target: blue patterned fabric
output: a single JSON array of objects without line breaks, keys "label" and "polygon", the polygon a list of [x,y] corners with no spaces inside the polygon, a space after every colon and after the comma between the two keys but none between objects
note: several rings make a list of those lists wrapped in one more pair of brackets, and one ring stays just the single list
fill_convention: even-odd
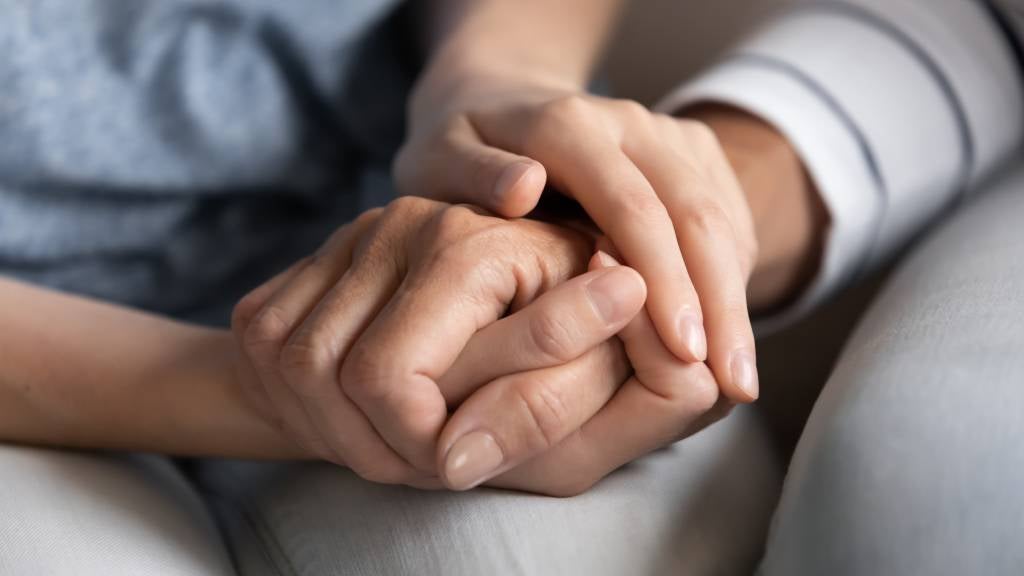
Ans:
[{"label": "blue patterned fabric", "polygon": [[185,318],[222,322],[233,300],[256,283],[312,249],[336,227],[366,207],[385,201],[391,195],[386,174],[390,157],[401,139],[404,100],[414,71],[398,0],[0,0],[0,274]]}]

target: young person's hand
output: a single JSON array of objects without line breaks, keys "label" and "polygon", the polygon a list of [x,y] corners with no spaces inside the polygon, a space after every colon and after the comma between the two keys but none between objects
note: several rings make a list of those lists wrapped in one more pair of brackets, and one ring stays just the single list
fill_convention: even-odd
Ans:
[{"label": "young person's hand", "polygon": [[[647,292],[639,274],[625,267],[585,272],[593,240],[578,232],[539,222],[495,218],[469,208],[416,198],[405,198],[367,214],[337,232],[319,251],[256,289],[237,305],[232,327],[244,355],[239,365],[246,391],[261,411],[311,454],[349,467],[371,481],[438,487],[436,466],[437,440],[452,407],[482,385],[503,376],[571,363],[624,328],[642,307]],[[604,355],[604,362],[586,364],[597,371],[618,361],[618,374],[627,369],[621,356]]]},{"label": "young person's hand", "polygon": [[757,259],[758,246],[747,200],[714,133],[702,122],[654,114],[637,103],[586,95],[575,85],[475,71],[454,76],[434,67],[423,77],[410,106],[411,133],[394,166],[399,190],[448,201],[475,203],[508,218],[529,213],[548,184],[578,201],[621,253],[624,261],[642,274],[651,293],[646,308],[666,347],[682,360],[709,363],[725,396],[744,403],[759,396],[754,340],[746,302],[747,283]]}]

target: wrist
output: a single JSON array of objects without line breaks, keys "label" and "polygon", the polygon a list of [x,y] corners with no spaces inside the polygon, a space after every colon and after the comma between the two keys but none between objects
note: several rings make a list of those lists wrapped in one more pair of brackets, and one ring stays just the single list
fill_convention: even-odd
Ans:
[{"label": "wrist", "polygon": [[246,399],[236,366],[234,337],[229,332],[189,326],[167,341],[162,360],[152,367],[151,391],[154,395],[164,397],[162,410],[167,425],[157,427],[146,443],[157,447],[158,451],[175,454],[264,459],[295,459],[311,457],[289,440]]},{"label": "wrist", "polygon": [[211,405],[222,407],[212,414],[208,424],[212,435],[219,436],[224,445],[220,452],[249,458],[272,459],[311,459],[315,457],[286,436],[280,426],[256,405],[243,388],[251,384],[245,380],[247,376],[240,368],[239,363],[244,362],[233,334],[223,330],[204,330],[204,334],[197,337],[193,356],[196,367],[210,385]]},{"label": "wrist", "polygon": [[473,38],[452,37],[439,46],[427,62],[426,75],[437,78],[470,81],[477,79],[497,79],[505,83],[551,85],[576,90],[585,89],[591,70],[588,62],[560,61],[545,52],[537,53],[525,49],[519,44],[508,46]]},{"label": "wrist", "polygon": [[[438,115],[437,110],[460,110],[459,105],[450,101],[455,93],[482,92],[488,102],[522,95],[524,86],[575,92],[583,91],[619,15],[624,0],[566,0],[558,2],[543,0],[443,0],[435,3],[424,18],[427,25],[429,49],[432,53],[411,103],[414,125],[418,115],[428,119]],[[499,84],[498,89],[489,89],[486,84]]]},{"label": "wrist", "polygon": [[413,126],[420,124],[427,118],[437,118],[473,107],[498,105],[512,101],[519,102],[539,101],[560,94],[584,92],[584,81],[548,68],[519,65],[495,58],[481,58],[480,54],[463,55],[470,50],[449,50],[442,48],[430,62],[418,80],[410,98],[410,113]]},{"label": "wrist", "polygon": [[683,115],[704,122],[716,135],[743,188],[753,219],[759,248],[758,256],[748,286],[748,299],[752,309],[763,311],[784,306],[798,296],[814,276],[819,266],[828,219],[825,208],[799,156],[784,136],[768,123],[740,109],[716,104],[702,104],[685,111]]},{"label": "wrist", "polygon": [[621,0],[576,0],[572,2],[552,3],[544,1],[490,0],[467,2],[456,1],[440,2],[433,16],[429,45],[430,55],[425,76],[440,78],[512,78],[530,83],[553,84],[581,91],[586,85],[616,18]]},{"label": "wrist", "polygon": [[186,324],[110,304],[12,281],[0,280],[0,301],[15,304],[1,307],[4,331],[0,333],[0,346],[6,360],[0,378],[0,439],[20,443],[94,449],[144,451],[181,455],[208,455],[238,457],[299,457],[299,451],[285,443],[277,431],[254,415],[239,400],[230,354],[231,334]]}]

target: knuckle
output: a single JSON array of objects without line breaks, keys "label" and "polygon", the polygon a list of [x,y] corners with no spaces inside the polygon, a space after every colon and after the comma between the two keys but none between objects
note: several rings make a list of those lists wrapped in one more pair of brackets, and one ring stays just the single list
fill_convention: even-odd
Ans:
[{"label": "knuckle", "polygon": [[544,451],[554,446],[567,434],[570,421],[570,412],[567,401],[559,391],[541,380],[530,379],[516,389],[518,399],[522,406],[528,422],[527,448],[532,451]]},{"label": "knuckle", "polygon": [[575,343],[577,339],[576,330],[564,319],[549,311],[545,311],[531,316],[528,323],[528,333],[532,344],[540,355],[546,360],[551,360],[559,364],[567,362],[575,358],[578,354]]},{"label": "knuckle", "polygon": [[526,135],[523,152],[528,156],[541,155],[559,150],[567,143],[565,136],[571,130],[585,129],[594,125],[597,119],[594,106],[584,96],[573,94],[555,98],[543,104],[536,115],[532,116],[525,130]]},{"label": "knuckle", "polygon": [[436,238],[445,246],[458,239],[462,238],[469,232],[475,229],[481,216],[465,205],[453,205],[443,209],[437,216],[435,222],[435,230]]},{"label": "knuckle", "polygon": [[694,234],[704,236],[720,235],[726,232],[729,228],[728,218],[724,210],[715,202],[711,200],[699,200],[693,202],[683,213],[681,217],[683,229],[689,234]]},{"label": "knuckle", "polygon": [[667,128],[676,129],[680,122],[684,122],[687,120],[660,112],[648,111],[652,122],[660,127]]},{"label": "knuckle", "polygon": [[467,275],[496,273],[495,263],[503,259],[508,252],[514,236],[509,234],[511,224],[503,220],[486,217],[463,205],[456,205],[445,209],[438,214],[433,225],[428,228],[426,237],[423,241],[429,257],[420,262],[420,266],[434,271],[445,270],[448,275],[466,274]]},{"label": "knuckle", "polygon": [[375,222],[381,217],[385,210],[383,207],[377,207],[366,211],[359,215],[353,222],[354,228],[357,230],[362,230]]},{"label": "knuckle", "polygon": [[[675,158],[678,170],[679,184],[681,189],[706,193],[712,189],[707,177],[705,174],[706,166],[697,158],[687,152],[682,154],[676,154]],[[711,202],[710,196],[688,196],[681,197],[681,201],[695,201],[699,203]],[[718,193],[717,188],[714,193]]]},{"label": "knuckle", "polygon": [[646,191],[623,195],[617,208],[625,216],[619,221],[628,221],[645,225],[654,225],[669,220],[669,214],[663,202],[653,193]]},{"label": "knuckle", "polygon": [[683,126],[688,120],[663,114],[656,114],[653,118],[653,124],[660,137],[666,145],[675,155],[678,160],[684,160],[693,157],[692,148],[686,137],[686,132]]},{"label": "knuckle", "polygon": [[652,117],[652,113],[644,106],[635,100],[627,99],[615,100],[615,105],[621,115],[632,122],[647,121]]},{"label": "knuckle", "polygon": [[437,205],[433,201],[411,196],[403,196],[394,200],[385,207],[372,210],[361,215],[356,221],[356,228],[359,232],[359,238],[353,250],[353,261],[373,262],[394,260],[396,251],[401,242],[411,228],[416,228],[422,213],[429,209],[428,205]]},{"label": "knuckle", "polygon": [[421,213],[428,207],[433,205],[433,201],[423,198],[415,196],[400,196],[387,204],[385,210],[388,215],[395,214],[417,214]]},{"label": "knuckle", "polygon": [[341,388],[349,397],[367,399],[375,399],[380,397],[385,389],[384,384],[387,377],[383,366],[377,357],[369,352],[362,346],[357,345],[349,352],[340,370]]},{"label": "knuckle", "polygon": [[232,328],[240,333],[244,334],[247,328],[258,311],[261,304],[262,303],[254,291],[242,297],[232,310],[231,321]]},{"label": "knuckle", "polygon": [[580,120],[589,117],[593,111],[593,106],[587,98],[576,93],[556,98],[547,103],[542,109],[542,115],[550,120],[564,120],[569,121]]},{"label": "knuckle", "polygon": [[704,148],[719,148],[719,143],[717,136],[711,127],[704,122],[692,119],[685,119],[681,121],[681,126],[686,138],[691,144]]},{"label": "knuckle", "polygon": [[250,355],[259,355],[271,351],[279,351],[284,342],[288,337],[292,326],[284,318],[283,312],[278,308],[271,306],[263,309],[256,314],[246,329],[243,336],[243,346]]},{"label": "knuckle", "polygon": [[284,345],[280,354],[280,365],[286,380],[291,388],[300,395],[310,396],[315,393],[315,385],[316,379],[310,376],[322,373],[331,365],[331,356],[329,348],[322,342],[315,338],[310,338],[297,342],[290,342]]}]

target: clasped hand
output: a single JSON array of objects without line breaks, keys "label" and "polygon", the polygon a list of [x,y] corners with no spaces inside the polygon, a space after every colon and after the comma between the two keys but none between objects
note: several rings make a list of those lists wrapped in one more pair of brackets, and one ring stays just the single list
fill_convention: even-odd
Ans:
[{"label": "clasped hand", "polygon": [[641,276],[604,252],[594,252],[594,239],[578,231],[542,222],[497,218],[477,209],[418,198],[402,198],[339,229],[318,251],[249,293],[236,307],[232,327],[242,353],[238,365],[244,390],[258,410],[314,457],[345,465],[367,480],[429,488],[467,489],[480,483],[555,495],[578,494],[620,465],[696,431],[726,413],[730,404],[720,397],[718,383],[705,363],[682,361],[665,347],[644,307],[647,291]]},{"label": "clasped hand", "polygon": [[677,357],[692,362],[708,362],[724,395],[737,402],[751,402],[758,397],[755,345],[746,300],[747,284],[759,256],[751,209],[723,146],[709,126],[699,121],[654,113],[636,102],[589,95],[572,86],[480,71],[460,76],[437,64],[421,79],[410,105],[411,132],[395,163],[395,180],[401,192],[447,201],[480,205],[504,217],[522,217],[535,207],[547,185],[578,202],[601,231],[618,247],[625,262],[640,273],[649,286],[647,309],[663,342]]}]

